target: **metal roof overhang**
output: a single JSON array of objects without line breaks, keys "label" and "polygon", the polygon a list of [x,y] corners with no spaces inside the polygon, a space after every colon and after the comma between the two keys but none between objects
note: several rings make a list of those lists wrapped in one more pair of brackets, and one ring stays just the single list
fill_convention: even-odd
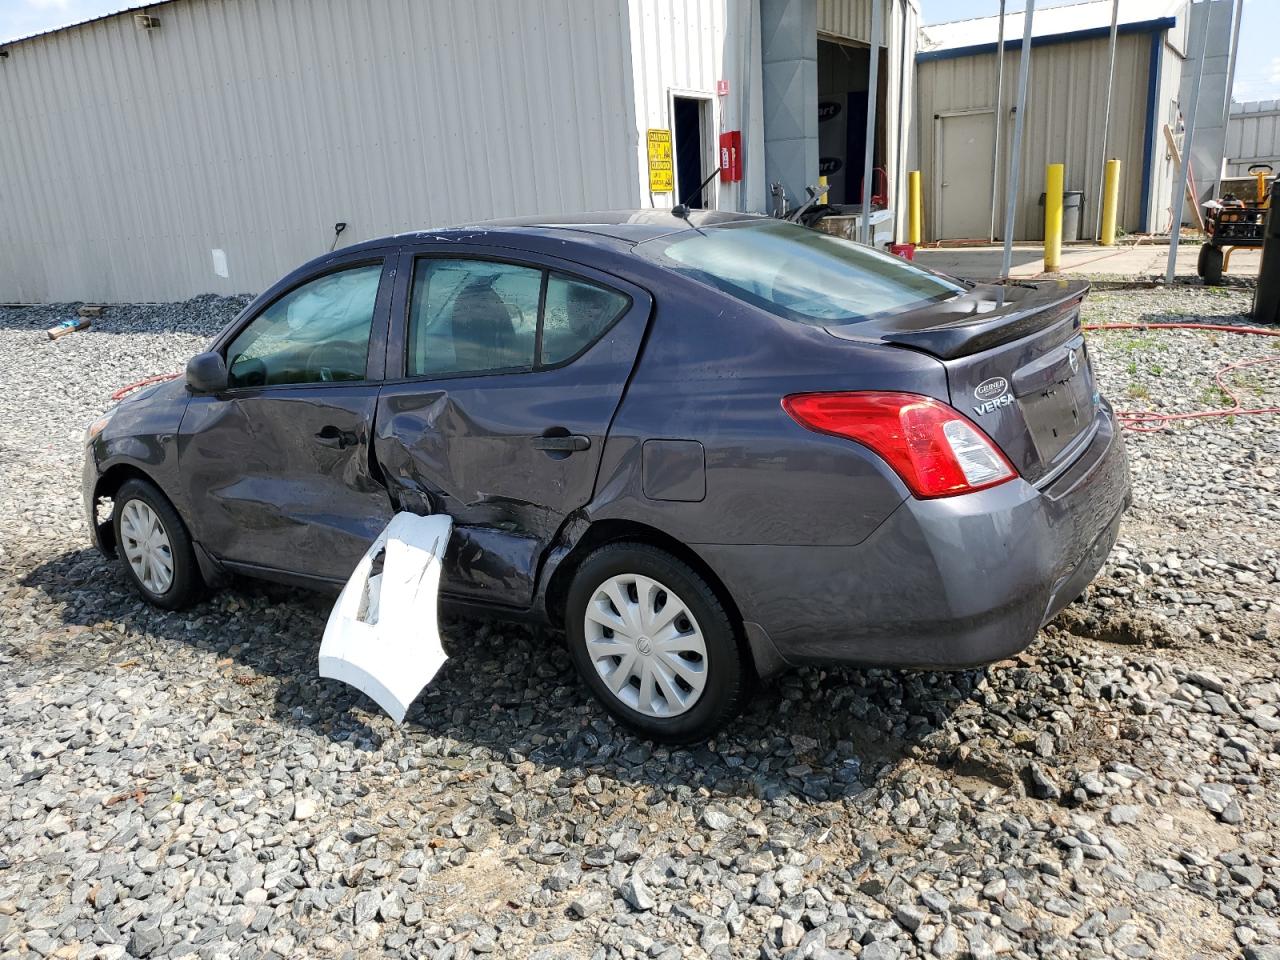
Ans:
[{"label": "metal roof overhang", "polygon": [[[992,42],[961,47],[918,52],[915,59],[917,63],[958,58],[996,52],[999,43]],[[1099,27],[1032,38],[1031,44],[1033,48],[1107,37],[1110,33],[1110,27]],[[1163,17],[1150,20],[1119,25],[1116,32],[1120,35],[1143,33],[1157,33],[1170,29],[1176,25],[1176,17]],[[1004,50],[1020,50],[1022,46],[1021,37],[1004,41]]]}]

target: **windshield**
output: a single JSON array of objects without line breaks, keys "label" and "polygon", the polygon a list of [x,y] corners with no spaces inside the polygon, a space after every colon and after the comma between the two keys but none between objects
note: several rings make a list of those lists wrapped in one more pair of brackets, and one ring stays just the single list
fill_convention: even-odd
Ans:
[{"label": "windshield", "polygon": [[906,261],[850,241],[779,220],[749,220],[691,231],[638,244],[635,251],[671,269],[711,285],[731,295],[787,319],[820,326],[844,325],[892,315],[966,292],[964,286],[918,268]]}]

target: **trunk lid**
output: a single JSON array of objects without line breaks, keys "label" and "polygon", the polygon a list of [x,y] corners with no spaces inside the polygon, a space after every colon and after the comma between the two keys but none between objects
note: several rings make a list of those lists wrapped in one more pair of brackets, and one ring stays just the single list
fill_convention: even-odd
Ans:
[{"label": "trunk lid", "polygon": [[980,285],[951,300],[879,321],[873,333],[852,326],[827,328],[834,335],[849,339],[873,339],[930,354],[946,366],[951,404],[975,422],[1002,450],[1026,480],[1035,483],[1070,463],[1087,441],[1099,401],[1081,327],[1080,305],[1090,286],[1085,281],[1051,281],[1034,283]]}]

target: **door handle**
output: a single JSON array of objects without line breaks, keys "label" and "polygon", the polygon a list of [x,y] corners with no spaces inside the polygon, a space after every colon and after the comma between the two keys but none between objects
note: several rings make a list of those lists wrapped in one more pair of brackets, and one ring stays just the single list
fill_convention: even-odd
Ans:
[{"label": "door handle", "polygon": [[327,425],[314,435],[316,442],[324,446],[335,448],[340,450],[358,444],[358,437],[354,431],[344,431],[333,425]]},{"label": "door handle", "polygon": [[552,452],[562,452],[567,453],[584,451],[589,449],[591,444],[590,438],[584,435],[563,435],[561,436],[540,436],[532,439],[532,443],[536,449]]}]

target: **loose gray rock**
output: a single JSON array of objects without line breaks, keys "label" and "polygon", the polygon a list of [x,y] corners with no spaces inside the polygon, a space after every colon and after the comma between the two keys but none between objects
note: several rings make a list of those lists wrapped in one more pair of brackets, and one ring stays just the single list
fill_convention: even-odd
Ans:
[{"label": "loose gray rock", "polygon": [[900,952],[897,946],[887,941],[876,941],[865,946],[859,956],[863,960],[898,960]]},{"label": "loose gray rock", "polygon": [[1107,815],[1108,822],[1115,825],[1133,824],[1137,822],[1139,814],[1138,807],[1131,805],[1120,804],[1112,807],[1108,810]]},{"label": "loose gray rock", "polygon": [[1033,762],[1027,765],[1026,774],[1029,789],[1032,795],[1039,799],[1056,800],[1060,798],[1062,794],[1060,787],[1049,774],[1040,764]]},{"label": "loose gray rock", "polygon": [[572,901],[569,908],[571,912],[579,918],[586,918],[598,912],[606,907],[609,901],[603,891],[593,888],[585,891]]},{"label": "loose gray rock", "polygon": [[149,957],[162,946],[164,939],[160,930],[154,926],[135,928],[129,939],[127,946],[128,953],[136,957],[142,958]]},{"label": "loose gray rock", "polygon": [[639,874],[632,873],[619,887],[619,892],[623,899],[634,909],[640,911],[647,911],[653,909],[657,902]]},{"label": "loose gray rock", "polygon": [[[950,672],[801,667],[762,683],[734,722],[709,743],[675,746],[645,742],[612,721],[584,692],[561,641],[523,625],[444,616],[440,624],[451,658],[398,728],[356,690],[316,677],[314,655],[333,598],[275,585],[238,580],[180,613],[146,607],[89,542],[79,487],[85,425],[103,415],[115,387],[183,366],[247,301],[207,296],[184,304],[107,305],[91,329],[50,343],[42,332],[77,304],[0,310],[0,733],[0,955],[124,959],[133,940],[153,958],[424,956],[679,960],[683,955],[833,960],[855,956],[1150,957],[1205,955],[1208,910],[1244,957],[1275,960],[1280,759],[1280,430],[1272,417],[1190,421],[1147,433],[1125,432],[1134,499],[1100,575],[1021,654],[988,668]],[[1187,412],[1223,404],[1212,379],[1221,367],[1274,353],[1269,339],[1153,330],[1086,331],[1096,381],[1118,409]],[[1248,324],[1249,290],[1094,290],[1083,305],[1083,323],[1178,321]],[[1258,364],[1225,375],[1248,404],[1280,405],[1280,365]]]}]

